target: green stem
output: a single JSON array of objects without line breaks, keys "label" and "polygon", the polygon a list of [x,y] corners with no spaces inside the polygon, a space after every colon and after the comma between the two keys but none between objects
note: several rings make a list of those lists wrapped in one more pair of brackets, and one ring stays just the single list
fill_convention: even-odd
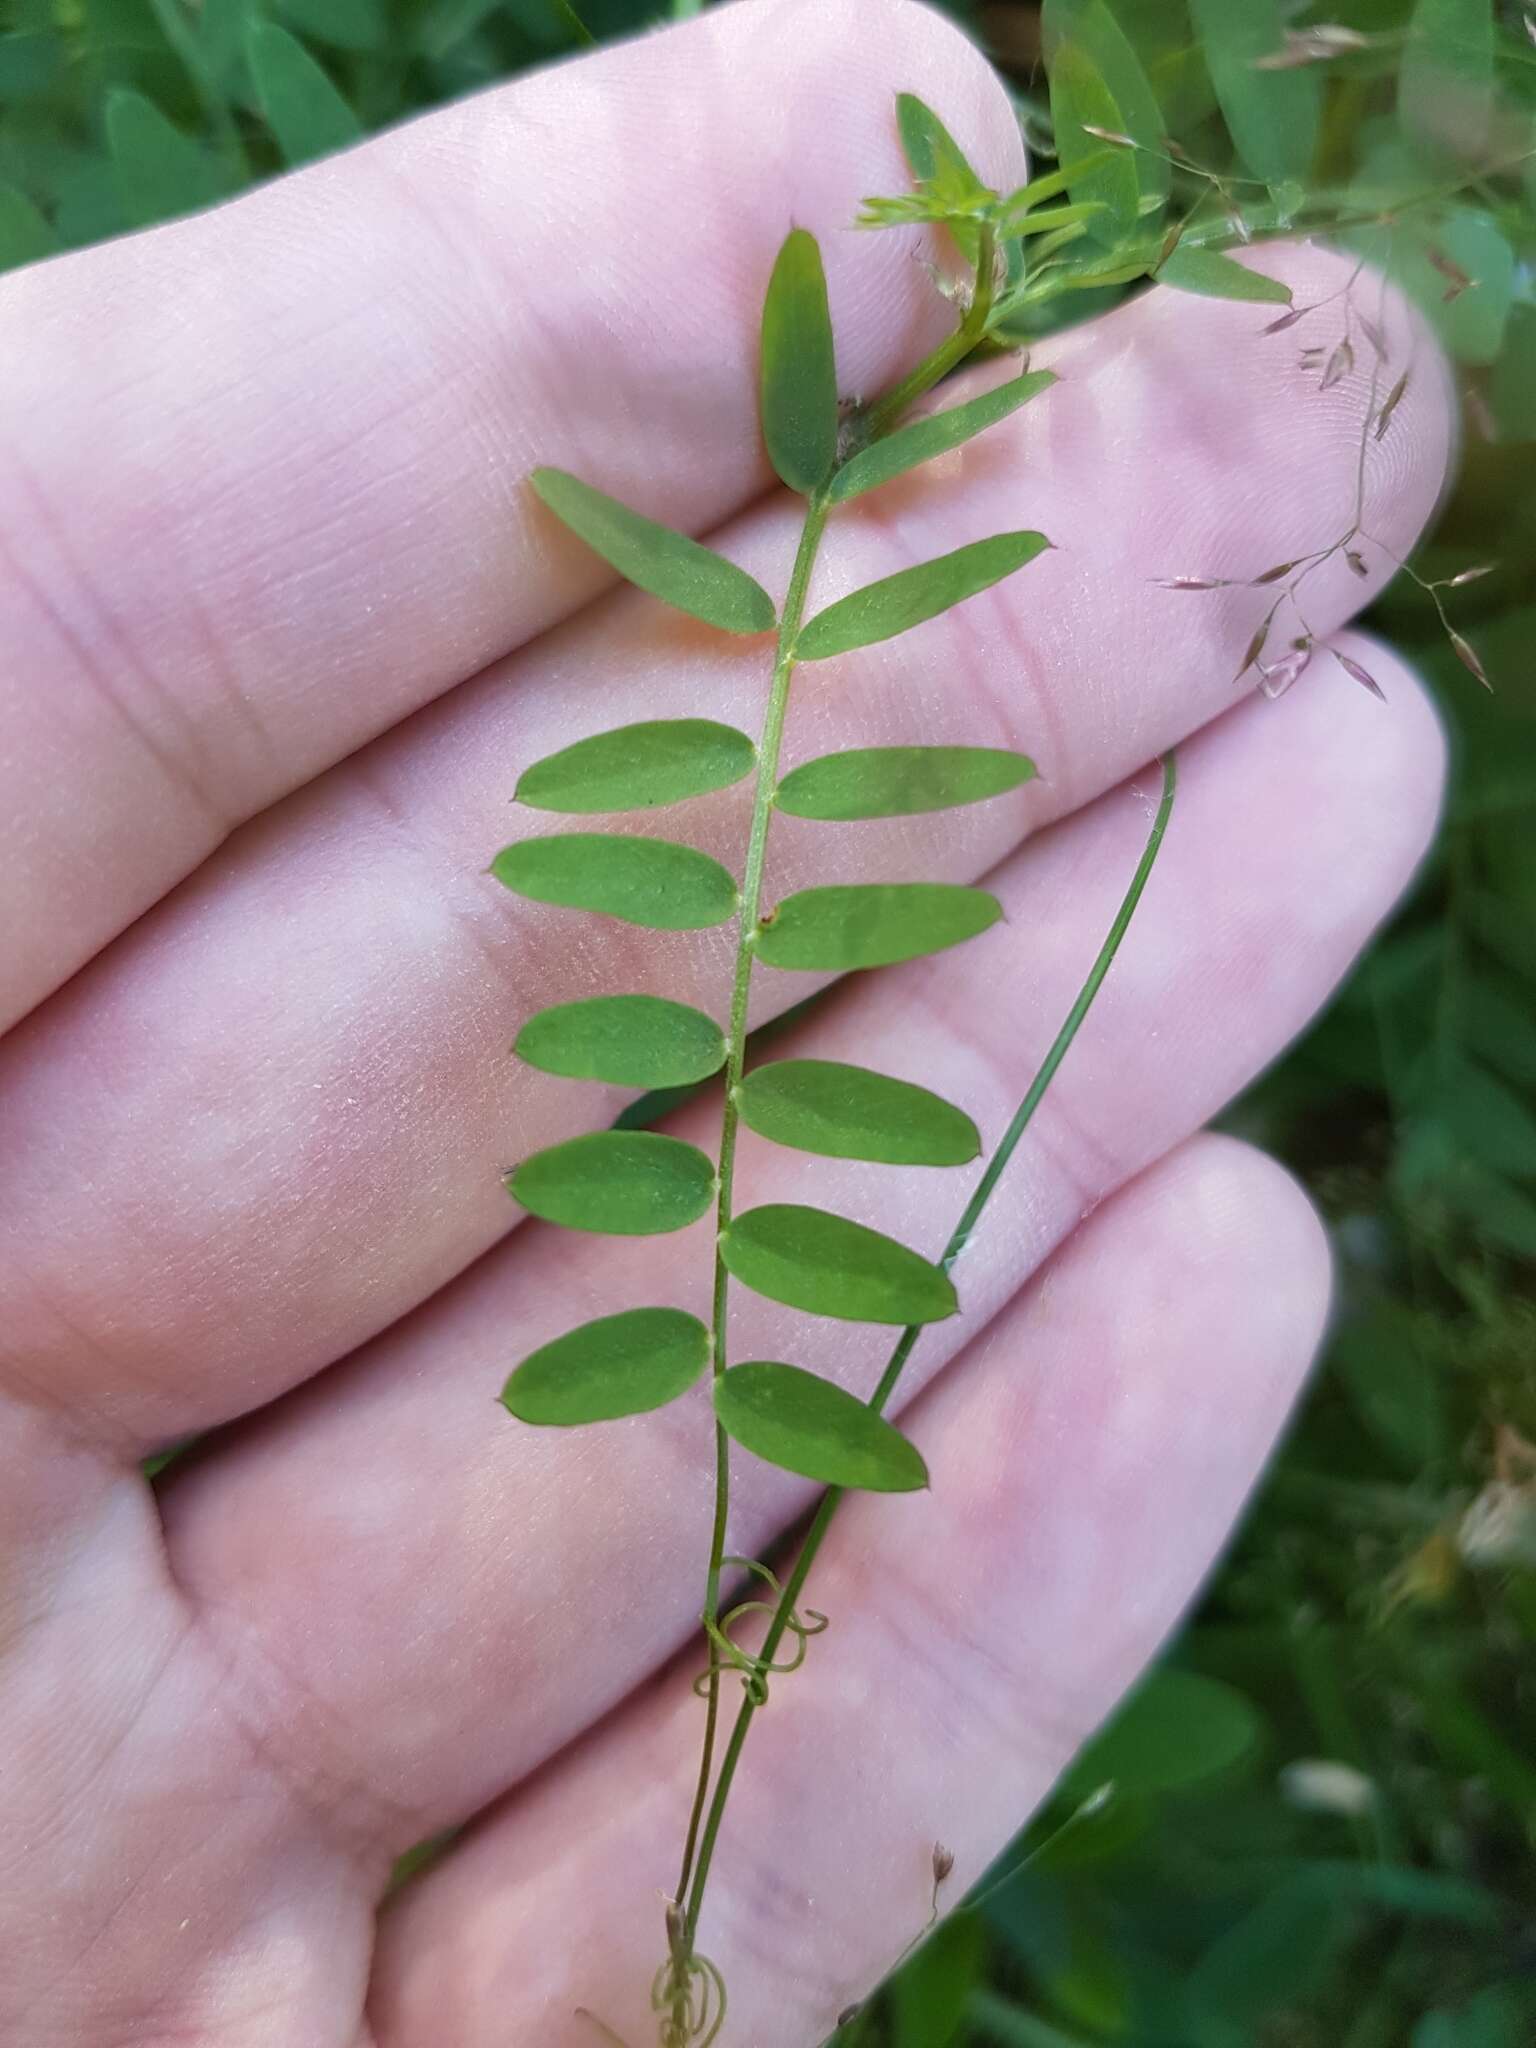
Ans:
[{"label": "green stem", "polygon": [[880,438],[899,422],[908,407],[958,367],[987,334],[995,295],[996,245],[994,228],[989,222],[980,228],[976,276],[969,308],[959,326],[931,355],[871,408],[864,421],[868,442]]},{"label": "green stem", "polygon": [[[817,493],[809,501],[779,625],[770,695],[758,752],[758,769],[739,913],[737,953],[729,1016],[719,1163],[712,1320],[712,1365],[716,1379],[726,1371],[729,1274],[723,1258],[723,1243],[732,1219],[734,1169],[739,1121],[738,1099],[748,1031],[750,995],[767,841],[778,777],[778,768],[798,636],[816,556],[825,528],[828,508],[825,496]],[[701,1819],[709,1789],[718,1723],[721,1673],[711,1645],[705,1729],[698,1783],[690,1816],[676,1898],[683,1899],[691,1875]],[[704,1611],[707,1625],[717,1621],[729,1506],[730,1474],[728,1437],[717,1423],[715,1502]]]},{"label": "green stem", "polygon": [[[1083,985],[953,1231],[939,1263],[946,1272],[952,1268],[970,1240],[999,1181],[1091,1007],[1126,934],[1160,851],[1173,805],[1177,776],[1175,755],[1170,751],[1164,758],[1162,796],[1143,854],[1116,916]],[[758,1705],[750,1686],[743,1700],[726,1749],[703,1830],[685,1921],[685,1939],[690,1948],[695,1938],[716,1843],[739,1760]],[[811,1569],[844,1495],[835,1487],[823,1495],[757,1656],[757,1673],[767,1673]],[[878,1414],[887,1406],[922,1328],[915,1325],[904,1328],[868,1405]]]}]

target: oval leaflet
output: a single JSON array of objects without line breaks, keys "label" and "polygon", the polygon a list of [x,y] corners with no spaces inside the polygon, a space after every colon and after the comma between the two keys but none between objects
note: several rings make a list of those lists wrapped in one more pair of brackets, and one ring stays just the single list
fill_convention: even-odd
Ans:
[{"label": "oval leaflet", "polygon": [[714,1403],[719,1421],[733,1439],[755,1455],[782,1468],[828,1485],[888,1492],[919,1490],[928,1484],[927,1468],[917,1449],[891,1423],[837,1385],[797,1366],[756,1360],[731,1368],[715,1382]]},{"label": "oval leaflet", "polygon": [[538,1348],[515,1369],[502,1392],[502,1402],[514,1416],[530,1424],[569,1426],[648,1412],[669,1402],[698,1380],[709,1359],[709,1332],[697,1317],[674,1308],[640,1308],[593,1320]]},{"label": "oval leaflet", "polygon": [[784,900],[757,929],[757,957],[777,968],[839,972],[894,964],[954,946],[990,928],[1003,915],[997,899],[981,889],[949,884],[892,883],[830,886],[799,891]]},{"label": "oval leaflet", "polygon": [[654,1235],[681,1229],[704,1214],[716,1193],[714,1163],[698,1148],[665,1134],[642,1130],[609,1130],[584,1135],[536,1152],[506,1177],[507,1190],[531,1214],[568,1228],[615,1235]]},{"label": "oval leaflet", "polygon": [[729,787],[751,772],[757,756],[751,739],[733,727],[703,719],[640,721],[574,743],[532,765],[519,780],[514,800],[530,807],[565,813],[607,813],[664,806]]},{"label": "oval leaflet", "polygon": [[956,1290],[946,1274],[906,1246],[857,1222],[816,1208],[781,1204],[760,1206],[734,1219],[720,1241],[721,1255],[728,1270],[745,1285],[768,1298],[811,1313],[838,1319],[899,1325],[937,1321],[957,1312]]},{"label": "oval leaflet", "polygon": [[973,1161],[981,1149],[976,1125],[961,1110],[925,1088],[854,1065],[811,1059],[794,1059],[758,1067],[744,1078],[737,1093],[741,1119],[753,1130],[775,1142],[818,1154],[896,1164],[951,1166]]},{"label": "oval leaflet", "polygon": [[704,929],[727,921],[738,907],[736,882],[718,862],[692,847],[665,840],[622,834],[568,833],[523,840],[501,850],[492,862],[491,873],[513,892],[539,902],[606,914],[646,928],[676,930]]},{"label": "oval leaflet", "polygon": [[516,1055],[539,1070],[564,1077],[644,1089],[681,1087],[706,1079],[723,1065],[726,1051],[723,1033],[713,1019],[691,1006],[651,995],[612,995],[553,1005],[534,1014],[524,1025],[513,1048]]}]

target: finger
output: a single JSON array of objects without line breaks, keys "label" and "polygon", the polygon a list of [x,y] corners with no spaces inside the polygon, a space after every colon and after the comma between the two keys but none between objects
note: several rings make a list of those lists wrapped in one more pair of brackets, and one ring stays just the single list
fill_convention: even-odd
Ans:
[{"label": "finger", "polygon": [[[728,1982],[731,2037],[765,2048],[809,2048],[892,1963],[928,1919],[933,1842],[954,1850],[953,1898],[976,1879],[1174,1625],[1222,1542],[1297,1390],[1320,1335],[1329,1285],[1326,1240],[1306,1200],[1276,1166],[1230,1141],[1204,1138],[1178,1152],[1100,1211],[920,1405],[909,1423],[932,1471],[932,1491],[898,1502],[855,1494],[834,1526],[809,1591],[832,1624],[798,1673],[775,1680],[732,1793],[699,1943]],[[370,2009],[380,2045],[592,2042],[573,2012],[586,2005],[635,2043],[646,2040],[648,1987],[700,1730],[686,1672],[675,1673],[493,1815],[385,1919]]]},{"label": "finger", "polygon": [[905,188],[892,96],[920,77],[985,173],[1008,185],[1023,174],[1017,127],[998,81],[957,31],[921,8],[873,0],[776,0],[728,9],[457,105],[204,216],[7,278],[0,324],[0,540],[10,567],[0,600],[0,717],[8,739],[0,761],[0,1029],[22,1013],[208,854],[227,830],[590,596],[601,566],[532,505],[521,481],[536,461],[572,466],[661,518],[697,531],[744,502],[768,480],[754,421],[758,306],[776,248],[794,222],[823,237],[845,387],[878,389],[937,340],[951,318],[915,256],[920,239],[844,233],[864,193]]},{"label": "finger", "polygon": [[[712,1466],[710,1410],[703,1388],[658,1415],[599,1429],[539,1432],[511,1425],[491,1401],[518,1357],[586,1318],[649,1302],[708,1311],[708,1237],[621,1244],[532,1227],[390,1336],[237,1436],[163,1496],[172,1566],[271,1732],[263,1739],[300,1779],[343,1788],[396,1846],[462,1818],[596,1720],[696,1625]],[[908,1392],[945,1363],[1094,1205],[1198,1126],[1280,1050],[1338,978],[1421,854],[1434,814],[1442,748],[1428,703],[1391,657],[1355,642],[1391,691],[1391,710],[1324,676],[1279,707],[1249,705],[1189,745],[1165,851],[1112,973],[957,1274],[963,1314],[926,1332],[909,1373]],[[992,1145],[1064,1015],[1120,899],[1146,834],[1154,779],[1141,779],[1032,843],[993,878],[1008,912],[996,942],[844,991],[786,1049],[861,1062],[938,1088],[972,1112]],[[746,1136],[740,1161],[741,1204],[796,1198],[849,1214],[935,1255],[968,1194],[972,1177],[806,1159]],[[892,1333],[814,1321],[733,1292],[731,1355],[790,1358],[868,1392],[884,1363]],[[731,1548],[758,1555],[807,1494],[770,1468],[742,1459],[732,1502]],[[704,1104],[673,1126],[708,1143]]]},{"label": "finger", "polygon": [[[651,934],[514,901],[479,871],[519,823],[506,802],[519,767],[586,729],[703,709],[756,731],[766,679],[761,657],[674,624],[651,601],[620,596],[543,641],[264,819],[0,1053],[6,1184],[0,1196],[0,1310],[14,1377],[69,1408],[73,1424],[150,1442],[216,1422],[270,1399],[414,1306],[496,1240],[513,1220],[499,1178],[510,1161],[611,1112],[616,1100],[520,1069],[505,1052],[523,1019],[547,1001],[618,988],[652,988],[725,1014],[733,933]],[[824,594],[986,532],[1036,521],[1062,544],[1017,578],[900,641],[801,671],[789,726],[794,755],[883,740],[1003,741],[1035,755],[1046,779],[993,806],[847,830],[790,819],[774,825],[769,884],[895,876],[969,879],[1003,858],[1024,829],[1089,799],[1232,702],[1244,644],[1271,589],[1181,594],[1149,588],[1151,575],[1192,567],[1252,573],[1332,537],[1351,506],[1366,394],[1358,378],[1321,393],[1298,375],[1286,338],[1258,336],[1253,310],[1168,293],[1058,345],[1062,384],[939,475],[875,497],[837,523]],[[1379,538],[1402,552],[1426,516],[1443,479],[1449,415],[1428,344],[1387,439],[1367,446],[1367,513]],[[651,828],[697,838],[737,869],[746,835],[745,785]],[[1366,581],[1334,561],[1307,586],[1309,621],[1324,632],[1380,583],[1379,551]],[[733,550],[770,576],[794,542],[788,508],[762,507],[727,536]],[[1302,295],[1320,295],[1348,276],[1337,258],[1293,251],[1283,258]],[[758,1015],[806,992],[805,978],[763,972]]]}]

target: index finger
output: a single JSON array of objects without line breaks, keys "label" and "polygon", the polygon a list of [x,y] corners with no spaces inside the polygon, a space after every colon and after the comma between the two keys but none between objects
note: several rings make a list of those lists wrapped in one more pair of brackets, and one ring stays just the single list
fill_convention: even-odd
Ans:
[{"label": "index finger", "polygon": [[0,1029],[6,1028],[205,857],[230,828],[582,603],[607,573],[519,488],[534,461],[570,465],[669,524],[702,531],[769,481],[755,422],[757,331],[762,287],[781,237],[796,222],[823,237],[844,391],[879,389],[932,344],[952,321],[906,235],[844,233],[863,194],[905,184],[892,110],[895,91],[921,79],[984,174],[1006,184],[1023,173],[1016,122],[989,68],[949,24],[905,0],[751,0],[460,104],[202,217],[21,273],[0,286],[0,631],[10,658],[0,674]]}]

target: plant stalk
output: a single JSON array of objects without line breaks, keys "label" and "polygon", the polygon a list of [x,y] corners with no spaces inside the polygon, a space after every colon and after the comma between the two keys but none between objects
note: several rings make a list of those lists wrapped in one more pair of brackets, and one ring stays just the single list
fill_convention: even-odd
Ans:
[{"label": "plant stalk", "polygon": [[[810,497],[779,625],[771,690],[758,752],[758,768],[738,923],[739,935],[728,1026],[719,1163],[712,1318],[712,1368],[717,1379],[726,1371],[729,1275],[721,1248],[732,1219],[734,1168],[739,1121],[738,1097],[747,1039],[750,996],[767,843],[798,636],[818,548],[825,529],[828,507],[824,494]],[[690,1816],[676,1898],[684,1898],[692,1870],[700,1823],[708,1794],[718,1725],[721,1672],[711,1643],[705,1729],[698,1786]],[[707,1625],[718,1621],[720,1588],[727,1535],[730,1483],[729,1440],[717,1422],[715,1499],[704,1612]]]},{"label": "plant stalk", "polygon": [[[954,1228],[938,1264],[947,1273],[964,1252],[994,1191],[1093,1003],[1126,934],[1162,846],[1173,805],[1177,778],[1176,757],[1171,750],[1164,758],[1161,798],[1141,860],[1088,976]],[[685,1919],[685,1939],[690,1948],[696,1935],[713,1855],[740,1756],[758,1706],[750,1685],[739,1709],[724,1756],[704,1827]],[[843,1489],[831,1488],[822,1497],[757,1656],[755,1675],[767,1674],[810,1571],[843,1498]],[[887,1406],[923,1326],[910,1324],[901,1334],[868,1405],[878,1414]]]}]

